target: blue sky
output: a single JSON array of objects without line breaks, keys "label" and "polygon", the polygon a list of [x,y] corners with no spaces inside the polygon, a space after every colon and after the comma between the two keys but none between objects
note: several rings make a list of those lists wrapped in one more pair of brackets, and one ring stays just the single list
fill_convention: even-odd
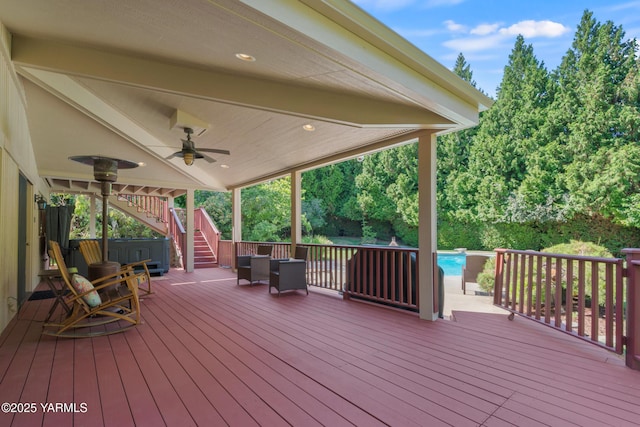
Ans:
[{"label": "blue sky", "polygon": [[602,23],[611,20],[615,25],[622,26],[626,33],[626,37],[640,39],[640,0],[442,0],[351,0],[356,4],[449,69],[453,68],[458,53],[462,52],[470,66],[477,86],[493,97],[502,77],[503,71],[518,34],[523,34],[526,44],[531,44],[538,60],[543,61],[548,70],[553,70],[558,66],[564,54],[571,46],[576,29],[585,10],[593,12],[595,19]]}]

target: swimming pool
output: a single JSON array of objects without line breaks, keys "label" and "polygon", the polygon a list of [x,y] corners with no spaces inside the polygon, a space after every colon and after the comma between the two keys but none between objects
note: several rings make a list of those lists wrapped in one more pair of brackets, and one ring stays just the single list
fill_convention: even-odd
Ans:
[{"label": "swimming pool", "polygon": [[443,268],[445,276],[461,276],[461,272],[462,268],[466,263],[466,255],[463,253],[437,253],[437,262],[439,266]]}]

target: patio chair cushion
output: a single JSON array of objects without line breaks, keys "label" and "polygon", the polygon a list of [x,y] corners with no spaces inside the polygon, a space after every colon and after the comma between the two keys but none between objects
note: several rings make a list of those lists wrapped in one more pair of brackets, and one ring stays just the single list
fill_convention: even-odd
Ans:
[{"label": "patio chair cushion", "polygon": [[72,274],[72,283],[77,292],[81,294],[85,292],[90,292],[83,296],[83,300],[91,307],[95,307],[100,305],[102,301],[97,291],[95,291],[93,284],[89,280],[82,276],[78,274]]}]

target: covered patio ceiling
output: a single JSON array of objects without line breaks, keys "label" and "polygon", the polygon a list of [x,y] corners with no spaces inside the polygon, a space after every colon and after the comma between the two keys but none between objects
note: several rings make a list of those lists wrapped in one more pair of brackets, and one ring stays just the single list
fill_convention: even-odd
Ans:
[{"label": "covered patio ceiling", "polygon": [[[3,0],[0,4],[0,19],[9,31],[12,42],[11,56],[23,86],[31,139],[39,173],[54,191],[91,191],[92,169],[67,159],[79,155],[101,155],[145,163],[144,167],[121,171],[117,182],[146,194],[175,194],[174,189],[229,190],[414,140],[420,133],[453,131],[476,125],[479,112],[489,107],[492,101],[349,1],[330,0],[274,1],[250,0],[114,0],[107,2],[28,0]],[[184,125],[195,127],[195,147],[229,150],[231,155],[213,154],[214,164],[202,159],[187,167],[181,158],[165,159],[181,148]],[[250,54],[256,61],[241,61],[235,54]],[[172,128],[172,118],[178,110],[183,114]],[[315,131],[304,131],[305,124],[311,124]]]}]

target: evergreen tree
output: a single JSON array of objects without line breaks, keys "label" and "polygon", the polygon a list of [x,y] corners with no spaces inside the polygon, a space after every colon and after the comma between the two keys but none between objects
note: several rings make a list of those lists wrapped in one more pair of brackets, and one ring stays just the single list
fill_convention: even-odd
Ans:
[{"label": "evergreen tree", "polygon": [[640,190],[638,147],[640,136],[640,108],[637,45],[636,40],[624,40],[624,30],[610,22],[603,24],[598,23],[591,12],[585,11],[576,32],[572,46],[565,56],[555,75],[558,83],[558,94],[548,118],[554,121],[546,125],[556,136],[556,145],[562,148],[566,165],[561,184],[565,185],[574,212],[590,215],[602,215],[624,223],[629,209],[628,199]]},{"label": "evergreen tree", "polygon": [[[464,184],[458,183],[455,188],[466,193],[460,195],[467,203],[457,209],[469,209],[469,201],[473,199],[476,212],[464,213],[458,216],[471,217],[476,215],[481,221],[498,222],[537,220],[539,218],[528,218],[525,213],[531,211],[525,207],[546,201],[546,195],[530,191],[522,192],[521,186],[527,177],[529,171],[538,167],[539,160],[535,154],[542,142],[538,131],[544,120],[544,111],[550,101],[549,78],[545,66],[536,59],[531,45],[526,45],[523,36],[518,36],[504,71],[504,75],[497,92],[497,100],[491,109],[484,114],[473,145],[470,152],[469,170],[459,178]],[[525,203],[514,204],[514,200],[521,200]]]},{"label": "evergreen tree", "polygon": [[[469,161],[469,151],[479,127],[476,127],[444,135],[438,137],[437,146],[437,195],[438,217],[445,219],[451,217],[450,213],[455,212],[464,206],[468,206],[470,201],[460,196],[466,194],[467,190],[464,186],[465,182],[460,182],[460,176],[464,180],[467,176]],[[453,72],[476,88],[476,83],[473,79],[473,73],[463,54],[459,52]]]}]

